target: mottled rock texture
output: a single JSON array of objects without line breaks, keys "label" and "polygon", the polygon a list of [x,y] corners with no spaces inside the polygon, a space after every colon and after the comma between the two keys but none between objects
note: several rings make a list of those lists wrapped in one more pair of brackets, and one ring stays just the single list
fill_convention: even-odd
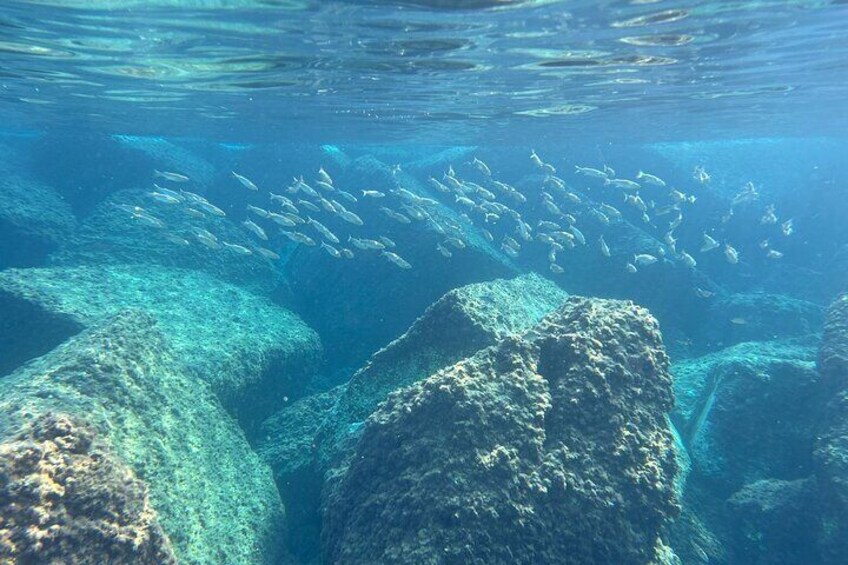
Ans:
[{"label": "mottled rock texture", "polygon": [[99,445],[95,429],[64,415],[44,414],[31,422],[16,435],[0,443],[0,560],[4,563],[72,563],[98,565],[103,563],[176,564],[176,558],[149,502],[146,485],[137,479],[129,468]]},{"label": "mottled rock texture", "polygon": [[673,482],[677,470],[672,437],[665,418],[673,403],[668,363],[657,324],[647,311],[627,302],[573,298],[524,337],[506,337],[497,344],[392,394],[367,420],[349,465],[336,471],[325,494],[324,558],[335,563],[649,563],[658,556],[660,531],[677,513]]},{"label": "mottled rock texture", "polygon": [[180,562],[189,564],[225,563],[266,564],[281,562],[281,540],[285,534],[284,511],[270,472],[252,451],[239,428],[225,412],[207,384],[185,368],[150,314],[131,309],[100,321],[47,354],[0,379],[0,441],[14,441],[20,430],[47,413],[65,413],[97,431],[105,447],[149,487],[150,506],[155,510]]},{"label": "mottled rock texture", "polygon": [[449,291],[427,309],[404,334],[373,355],[367,364],[353,375],[321,429],[316,440],[321,466],[326,467],[346,449],[348,436],[357,428],[356,424],[365,420],[391,392],[425,378],[438,370],[467,357],[509,335],[524,333],[567,298],[567,294],[553,283],[534,274],[508,279],[502,279],[469,285]]},{"label": "mottled rock texture", "polygon": [[816,470],[820,492],[822,521],[824,525],[821,542],[824,559],[828,563],[842,563],[848,552],[848,294],[843,294],[833,302],[827,313],[821,348],[819,352],[818,366],[821,373],[823,388],[831,398],[824,415],[821,435],[817,443],[815,452]]},{"label": "mottled rock texture", "polygon": [[[208,383],[224,405],[248,428],[256,426],[279,406],[282,396],[293,396],[305,386],[308,372],[322,354],[318,336],[295,315],[263,298],[200,272],[147,265],[93,265],[87,266],[5,270],[0,275],[0,308],[38,312],[38,316],[17,316],[18,322],[10,326],[0,322],[0,357],[26,358],[33,344],[22,341],[21,335],[50,334],[61,328],[72,330],[89,326],[125,308],[141,308],[155,316],[164,337],[189,370]],[[45,351],[32,351],[36,355]]]}]

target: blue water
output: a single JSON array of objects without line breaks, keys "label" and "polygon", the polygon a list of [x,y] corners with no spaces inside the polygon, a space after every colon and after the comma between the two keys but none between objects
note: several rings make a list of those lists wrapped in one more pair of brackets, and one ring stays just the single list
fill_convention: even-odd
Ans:
[{"label": "blue water", "polygon": [[[295,316],[319,338],[322,348],[287,366],[261,338],[220,346],[221,355],[261,382],[244,395],[219,399],[256,453],[267,454],[272,416],[344,384],[378,352],[400,336],[446,292],[471,284],[535,272],[570,294],[631,300],[648,308],[660,323],[680,406],[669,414],[690,469],[688,483],[677,492],[684,515],[660,535],[684,563],[837,563],[822,499],[807,500],[797,541],[786,545],[780,517],[765,511],[741,525],[728,525],[731,497],[760,480],[803,481],[818,473],[813,454],[823,430],[815,427],[827,402],[804,387],[818,378],[815,363],[825,310],[848,285],[848,3],[840,1],[484,0],[359,1],[269,0],[5,0],[0,7],[0,274],[0,335],[0,373],[9,374],[115,309],[149,306],[158,300],[153,281],[133,296],[69,284],[17,293],[39,274],[79,267],[97,281],[109,268],[173,280],[185,295],[187,322],[225,333],[255,332],[280,312]],[[322,479],[308,473],[281,481],[277,466],[261,456],[287,509],[290,535],[276,543],[301,563],[320,563]],[[255,327],[238,320],[244,292],[267,305]],[[217,290],[209,297],[173,272],[208,276]],[[42,310],[78,316],[41,331]],[[189,538],[167,530],[184,559]],[[191,372],[207,371],[206,365],[186,357]],[[283,437],[287,441],[310,446],[311,437]],[[203,562],[228,562],[225,550]]]}]

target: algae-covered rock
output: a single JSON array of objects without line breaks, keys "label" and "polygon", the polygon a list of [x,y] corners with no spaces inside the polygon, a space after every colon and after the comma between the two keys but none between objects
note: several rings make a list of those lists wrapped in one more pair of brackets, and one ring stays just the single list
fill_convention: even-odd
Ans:
[{"label": "algae-covered rock", "polygon": [[150,507],[146,485],[137,479],[126,466],[97,444],[96,431],[82,423],[63,415],[43,414],[31,422],[15,436],[0,442],[0,561],[7,563],[72,563],[98,565],[102,563],[176,564],[170,542],[159,525],[155,511]]},{"label": "algae-covered rock", "polygon": [[818,367],[822,377],[822,389],[830,398],[822,420],[821,435],[816,444],[815,456],[816,470],[820,492],[820,510],[824,526],[820,542],[825,562],[830,563],[840,563],[848,553],[848,294],[843,294],[834,301],[828,310],[818,360]]},{"label": "algae-covered rock", "polygon": [[744,484],[770,478],[788,480],[804,478],[811,472],[813,444],[824,400],[815,368],[816,337],[806,339],[744,343],[701,357],[677,362],[672,367],[677,404],[671,418],[679,430],[692,460],[693,472],[689,480],[698,482],[721,503]]},{"label": "algae-covered rock", "polygon": [[149,502],[181,563],[274,563],[281,558],[279,549],[284,530],[284,510],[268,469],[263,465],[205,383],[186,370],[151,316],[139,311],[124,311],[87,329],[54,350],[0,380],[0,441],[14,441],[20,432],[49,413],[64,413],[97,431],[105,447],[149,487]]},{"label": "algae-covered rock", "polygon": [[[24,322],[15,327],[0,326],[9,333],[0,337],[0,358],[5,357],[5,349],[14,350],[20,343],[17,331],[26,326],[30,332],[54,331],[53,322],[58,316],[69,329],[90,325],[127,307],[143,308],[155,316],[170,346],[192,371],[209,384],[225,406],[239,416],[245,424],[258,423],[278,406],[280,397],[303,389],[305,373],[320,354],[320,344],[316,334],[295,315],[263,298],[199,272],[143,265],[101,265],[32,269],[12,269],[0,273],[0,305],[30,303],[39,311],[53,314],[33,318],[29,326]],[[45,328],[33,328],[37,323],[46,323]]]},{"label": "algae-covered rock", "polygon": [[677,467],[665,415],[673,403],[668,363],[656,322],[645,310],[626,302],[574,298],[545,318],[525,337],[505,337],[500,343],[393,394],[369,417],[347,468],[341,468],[328,486],[325,499],[324,556],[328,563],[648,563],[657,558],[661,531],[677,513],[673,483]]},{"label": "algae-covered rock", "polygon": [[466,357],[508,335],[524,333],[566,299],[567,294],[554,284],[534,274],[508,279],[502,279],[469,285],[450,291],[429,307],[403,335],[373,355],[367,364],[353,375],[327,419],[317,439],[321,464],[325,466],[338,456],[345,443],[345,438],[357,429],[356,424],[366,419],[391,392],[425,378],[434,372]]}]

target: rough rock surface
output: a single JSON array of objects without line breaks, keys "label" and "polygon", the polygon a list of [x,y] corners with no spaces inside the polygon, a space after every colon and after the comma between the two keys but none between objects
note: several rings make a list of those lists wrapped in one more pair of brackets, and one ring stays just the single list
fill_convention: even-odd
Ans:
[{"label": "rough rock surface", "polygon": [[467,357],[509,335],[524,333],[567,298],[567,294],[553,283],[535,274],[468,285],[449,291],[427,309],[403,335],[373,355],[367,364],[353,375],[321,429],[316,441],[322,468],[326,466],[339,456],[339,450],[348,445],[347,438],[360,422],[364,421],[391,392],[425,378],[438,370]]},{"label": "rough rock surface", "polygon": [[820,501],[822,520],[825,525],[821,540],[823,556],[826,563],[840,563],[848,553],[848,294],[844,294],[835,300],[828,310],[823,337],[817,364],[822,377],[822,387],[830,399],[822,423],[821,436],[817,442],[815,454],[816,470],[821,497]]},{"label": "rough rock surface", "polygon": [[661,530],[677,512],[673,482],[677,470],[672,437],[665,416],[673,403],[668,363],[657,324],[647,311],[626,302],[572,298],[524,337],[506,337],[500,343],[393,394],[367,419],[353,459],[331,482],[325,497],[324,558],[334,563],[647,563],[659,557]]},{"label": "rough rock surface", "polygon": [[224,411],[206,384],[185,369],[150,315],[136,310],[122,312],[80,333],[46,355],[31,362],[0,380],[0,441],[8,441],[30,422],[47,413],[66,413],[97,430],[107,449],[122,461],[148,486],[151,504],[181,563],[277,563],[280,558],[280,540],[284,534],[284,511],[269,470],[259,460],[232,419]]},{"label": "rough rock surface", "polygon": [[[20,341],[20,335],[37,332],[55,332],[57,318],[69,329],[88,326],[125,308],[141,308],[154,314],[169,344],[190,369],[209,384],[225,406],[236,414],[249,427],[253,420],[257,425],[279,405],[279,399],[305,387],[304,373],[320,356],[320,343],[316,334],[295,315],[263,298],[198,272],[145,265],[103,265],[34,269],[12,269],[0,273],[0,305],[20,308],[23,303],[46,315],[25,319],[13,327],[0,324],[8,333],[0,337],[0,357],[5,357],[7,348],[16,357],[31,346]],[[239,407],[249,405],[249,414],[238,413]]]},{"label": "rough rock surface", "polygon": [[127,467],[97,444],[96,432],[88,426],[63,415],[43,414],[15,436],[0,444],[0,560],[4,563],[72,563],[98,565],[104,563],[175,564],[176,560],[169,540],[162,530],[148,500],[146,485],[137,479]]}]

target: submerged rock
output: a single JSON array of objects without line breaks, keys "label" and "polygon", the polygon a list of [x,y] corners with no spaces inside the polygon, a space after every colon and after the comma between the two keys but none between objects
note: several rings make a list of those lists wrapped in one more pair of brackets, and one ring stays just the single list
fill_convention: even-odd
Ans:
[{"label": "submerged rock", "polygon": [[[279,542],[284,533],[284,510],[270,473],[254,453],[205,383],[186,370],[151,316],[139,311],[124,311],[87,329],[54,350],[0,380],[0,440],[15,449],[22,429],[38,430],[42,420],[52,413],[67,414],[82,426],[96,430],[104,448],[149,487],[149,502],[181,563],[275,563],[282,559]],[[114,497],[131,496],[126,503],[136,505],[136,512],[143,512],[140,485],[126,476],[119,484],[135,490],[135,494],[114,490]],[[84,512],[94,512],[98,497],[108,495],[102,490],[79,491]],[[79,488],[96,488],[95,480],[68,468],[56,473],[75,473]],[[71,452],[65,459],[68,465],[85,464],[87,472],[98,472]],[[92,555],[93,562],[132,562],[136,560],[108,560],[107,555]],[[104,489],[114,480],[114,473],[102,475]],[[123,502],[109,495],[107,500],[119,511]],[[73,562],[73,548],[69,547],[61,562]],[[149,550],[166,556],[158,543]],[[103,551],[116,551],[110,540]],[[120,533],[104,533],[108,540]],[[60,442],[70,447],[67,437]],[[77,455],[87,457],[85,449]]]},{"label": "submerged rock", "polygon": [[677,405],[671,416],[692,461],[691,481],[695,482],[720,504],[744,484],[766,479],[796,480],[808,476],[812,469],[812,448],[825,398],[821,393],[818,374],[815,369],[816,338],[744,343],[702,357],[676,362],[672,367]]},{"label": "submerged rock", "polygon": [[5,145],[0,145],[0,224],[0,269],[15,266],[19,267],[34,266],[44,262],[48,254],[56,249],[60,243],[73,233],[76,226],[76,219],[70,207],[58,192],[51,187],[22,172],[23,168],[20,157],[9,157],[17,152]]},{"label": "submerged rock", "polygon": [[127,307],[142,308],[154,315],[170,346],[191,371],[209,384],[226,408],[238,416],[248,428],[259,423],[278,406],[283,395],[294,396],[306,386],[305,376],[322,352],[317,335],[295,315],[263,298],[199,272],[146,265],[101,265],[34,269],[12,269],[0,273],[0,308],[28,309],[41,313],[11,326],[0,324],[0,359],[10,355],[19,361],[23,351],[39,354],[40,343],[51,346],[69,336],[56,335],[34,343],[22,342],[20,335],[57,334],[57,328],[65,328],[69,334],[82,327],[87,327]]},{"label": "submerged rock", "polygon": [[373,355],[367,364],[353,375],[321,429],[317,442],[321,466],[325,468],[345,449],[347,436],[359,429],[358,424],[366,419],[391,392],[425,378],[438,370],[467,357],[509,335],[524,333],[567,298],[567,294],[554,284],[535,274],[468,285],[450,291],[429,307],[404,334]]},{"label": "submerged rock", "polygon": [[149,502],[147,488],[126,466],[98,444],[96,431],[85,424],[63,415],[43,414],[29,422],[18,434],[0,443],[0,559],[5,563],[72,563],[98,565],[102,563],[176,564],[176,558]]},{"label": "submerged rock", "polygon": [[824,526],[820,542],[826,563],[841,563],[848,554],[848,294],[844,294],[835,300],[828,310],[823,337],[818,359],[818,365],[822,378],[822,387],[830,399],[822,421],[821,436],[817,442],[815,451],[816,473],[820,490],[820,511]]},{"label": "submerged rock", "polygon": [[673,402],[668,365],[657,324],[647,311],[627,302],[573,298],[524,337],[511,336],[469,358],[394,393],[368,419],[348,466],[338,469],[325,494],[324,558],[332,563],[554,563],[647,563],[668,551],[658,537],[677,512],[673,483],[677,470],[672,437],[665,417]]}]

